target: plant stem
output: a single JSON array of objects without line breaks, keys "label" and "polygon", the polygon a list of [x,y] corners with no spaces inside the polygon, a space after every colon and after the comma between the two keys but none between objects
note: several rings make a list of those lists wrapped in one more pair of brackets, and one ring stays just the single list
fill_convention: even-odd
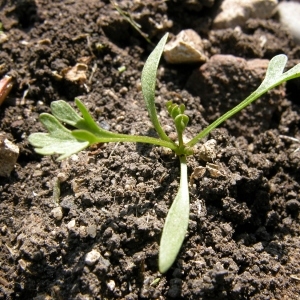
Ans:
[{"label": "plant stem", "polygon": [[263,90],[261,92],[257,92],[257,90],[254,92],[243,101],[236,106],[232,109],[224,114],[208,126],[203,130],[195,137],[186,144],[186,146],[191,147],[193,147],[196,143],[207,135],[214,129],[222,123],[240,111],[244,108],[249,105],[255,100],[259,98],[259,97],[267,91]]},{"label": "plant stem", "polygon": [[103,130],[100,128],[101,131],[95,133],[95,134],[91,133],[86,130],[76,130],[72,131],[72,135],[79,140],[88,141],[90,145],[99,143],[120,142],[124,142],[145,143],[165,147],[170,149],[175,152],[178,148],[178,145],[173,142],[166,141],[158,138],[148,137],[150,136],[145,136],[121,134],[114,133]]}]

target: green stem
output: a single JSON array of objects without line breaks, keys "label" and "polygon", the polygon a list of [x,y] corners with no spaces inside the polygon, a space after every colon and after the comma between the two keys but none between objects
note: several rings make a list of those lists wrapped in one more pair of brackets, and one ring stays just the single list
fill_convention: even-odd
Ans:
[{"label": "green stem", "polygon": [[178,138],[179,148],[182,148],[184,145],[183,141],[183,137],[182,133],[178,133],[178,132],[177,130]]},{"label": "green stem", "polygon": [[195,137],[186,144],[186,146],[191,147],[192,147],[200,140],[206,136],[214,129],[222,123],[240,111],[244,108],[249,105],[255,100],[257,99],[267,91],[263,90],[259,92],[256,92],[259,90],[257,90],[254,92],[243,101],[236,106],[232,109],[224,114],[208,126],[203,130]]},{"label": "green stem", "polygon": [[176,152],[178,145],[173,142],[171,142],[160,139],[147,136],[138,136],[122,134],[118,134],[109,132],[105,132],[105,135],[102,131],[99,135],[91,133],[85,130],[74,130],[73,132],[72,130],[72,135],[79,140],[83,140],[88,141],[90,145],[93,144],[101,143],[116,142],[127,142],[144,143],[151,144],[168,148]]},{"label": "green stem", "polygon": [[243,101],[235,107],[220,117],[202,131],[194,138],[187,143],[187,147],[192,147],[201,139],[210,133],[210,131],[218,126],[232,116],[250,104],[271,89],[279,85],[284,82],[294,78],[300,77],[300,64],[298,64],[291,69],[283,73],[287,60],[287,55],[280,54],[272,58],[269,63],[267,70],[266,75],[263,81],[259,87],[249,96]]}]

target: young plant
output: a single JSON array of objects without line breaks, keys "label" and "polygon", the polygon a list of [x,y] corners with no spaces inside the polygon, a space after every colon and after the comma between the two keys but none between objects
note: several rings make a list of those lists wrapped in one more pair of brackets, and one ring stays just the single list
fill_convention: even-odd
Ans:
[{"label": "young plant", "polygon": [[[275,56],[269,63],[265,78],[259,87],[249,96],[245,100],[213,122],[188,142],[184,144],[183,134],[189,120],[188,116],[184,114],[185,106],[175,104],[170,101],[166,103],[167,110],[174,123],[178,137],[178,143],[173,142],[164,131],[158,119],[155,104],[155,86],[157,69],[168,35],[165,34],[148,58],[144,66],[141,79],[142,91],[149,116],[158,135],[158,138],[120,134],[105,130],[95,122],[85,106],[79,99],[75,99],[75,103],[81,113],[81,117],[68,103],[62,100],[51,102],[52,115],[44,112],[40,116],[40,120],[49,133],[34,133],[29,136],[29,142],[34,146],[37,153],[45,155],[59,154],[58,161],[66,158],[96,143],[121,142],[133,142],[146,143],[169,148],[178,156],[180,163],[180,180],[179,189],[167,215],[161,237],[159,253],[159,271],[164,274],[173,264],[181,247],[187,231],[189,218],[189,192],[186,157],[193,154],[193,146],[206,136],[215,128],[258,98],[269,90],[286,81],[300,76],[300,63],[284,73],[283,72],[288,58],[283,54]],[[69,125],[77,129],[71,130],[67,129],[63,124]]]}]

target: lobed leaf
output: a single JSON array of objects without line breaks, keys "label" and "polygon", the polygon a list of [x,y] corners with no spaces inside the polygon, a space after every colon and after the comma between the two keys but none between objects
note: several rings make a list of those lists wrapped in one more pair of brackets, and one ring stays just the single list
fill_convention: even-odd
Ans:
[{"label": "lobed leaf", "polygon": [[67,129],[52,115],[46,113],[40,114],[40,119],[41,123],[45,126],[49,133],[35,133],[31,134],[28,138],[29,142],[35,147],[35,151],[40,154],[45,155],[61,154],[57,160],[61,160],[70,156],[88,147],[89,142],[85,141],[81,141],[75,138],[68,129]]},{"label": "lobed leaf", "polygon": [[263,91],[264,94],[267,90],[268,90],[282,83],[283,82],[300,76],[300,64],[298,64],[289,70],[284,73],[283,72],[287,62],[287,56],[283,54],[279,54],[271,59],[268,66],[265,78],[261,84],[256,91],[257,92]]},{"label": "lobed leaf", "polygon": [[76,127],[76,124],[84,120],[77,113],[66,101],[62,100],[57,100],[59,101],[53,101],[50,106],[51,108],[52,114],[59,120],[69,125]]}]

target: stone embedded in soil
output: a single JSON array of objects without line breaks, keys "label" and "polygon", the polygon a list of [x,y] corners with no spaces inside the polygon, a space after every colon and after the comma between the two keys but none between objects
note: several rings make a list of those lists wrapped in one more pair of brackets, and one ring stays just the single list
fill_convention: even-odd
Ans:
[{"label": "stone embedded in soil", "polygon": [[101,255],[98,251],[93,249],[93,250],[86,254],[85,259],[85,263],[90,266],[94,265],[99,259],[100,259]]},{"label": "stone embedded in soil", "polygon": [[91,238],[95,238],[97,233],[97,229],[96,225],[91,225],[87,227],[87,233]]},{"label": "stone embedded in soil", "polygon": [[5,177],[9,177],[17,161],[19,154],[19,147],[7,139],[4,133],[0,133],[0,176]]},{"label": "stone embedded in soil", "polygon": [[207,56],[204,53],[204,47],[203,42],[200,36],[193,30],[188,29],[182,31],[173,39],[165,45],[164,53],[163,53],[165,60],[169,63],[175,64],[188,63],[204,62],[207,60]]},{"label": "stone embedded in soil", "polygon": [[67,228],[70,230],[74,230],[75,226],[76,226],[76,222],[75,219],[72,219],[69,223],[68,221]]},{"label": "stone embedded in soil", "polygon": [[280,23],[284,26],[293,37],[295,41],[299,44],[300,44],[300,3],[292,1],[290,2],[283,2],[279,3],[278,8],[279,19]]},{"label": "stone embedded in soil", "polygon": [[107,287],[110,291],[114,291],[116,285],[114,280],[109,280],[107,283]]},{"label": "stone embedded in soil", "polygon": [[277,4],[277,0],[224,0],[221,5],[215,18],[213,22],[213,27],[216,29],[229,28],[233,28],[237,26],[243,26],[248,19],[252,18],[263,19],[267,19],[271,17],[275,13]]},{"label": "stone embedded in soil", "polygon": [[52,208],[51,214],[55,220],[56,219],[58,221],[60,221],[63,217],[63,211],[61,207],[59,205],[57,208],[56,206],[53,210]]},{"label": "stone embedded in soil", "polygon": [[62,76],[66,79],[73,82],[75,81],[81,83],[82,83],[86,82],[87,78],[87,75],[86,75],[88,67],[86,64],[78,63],[76,65],[72,67],[68,67],[62,70]]}]

